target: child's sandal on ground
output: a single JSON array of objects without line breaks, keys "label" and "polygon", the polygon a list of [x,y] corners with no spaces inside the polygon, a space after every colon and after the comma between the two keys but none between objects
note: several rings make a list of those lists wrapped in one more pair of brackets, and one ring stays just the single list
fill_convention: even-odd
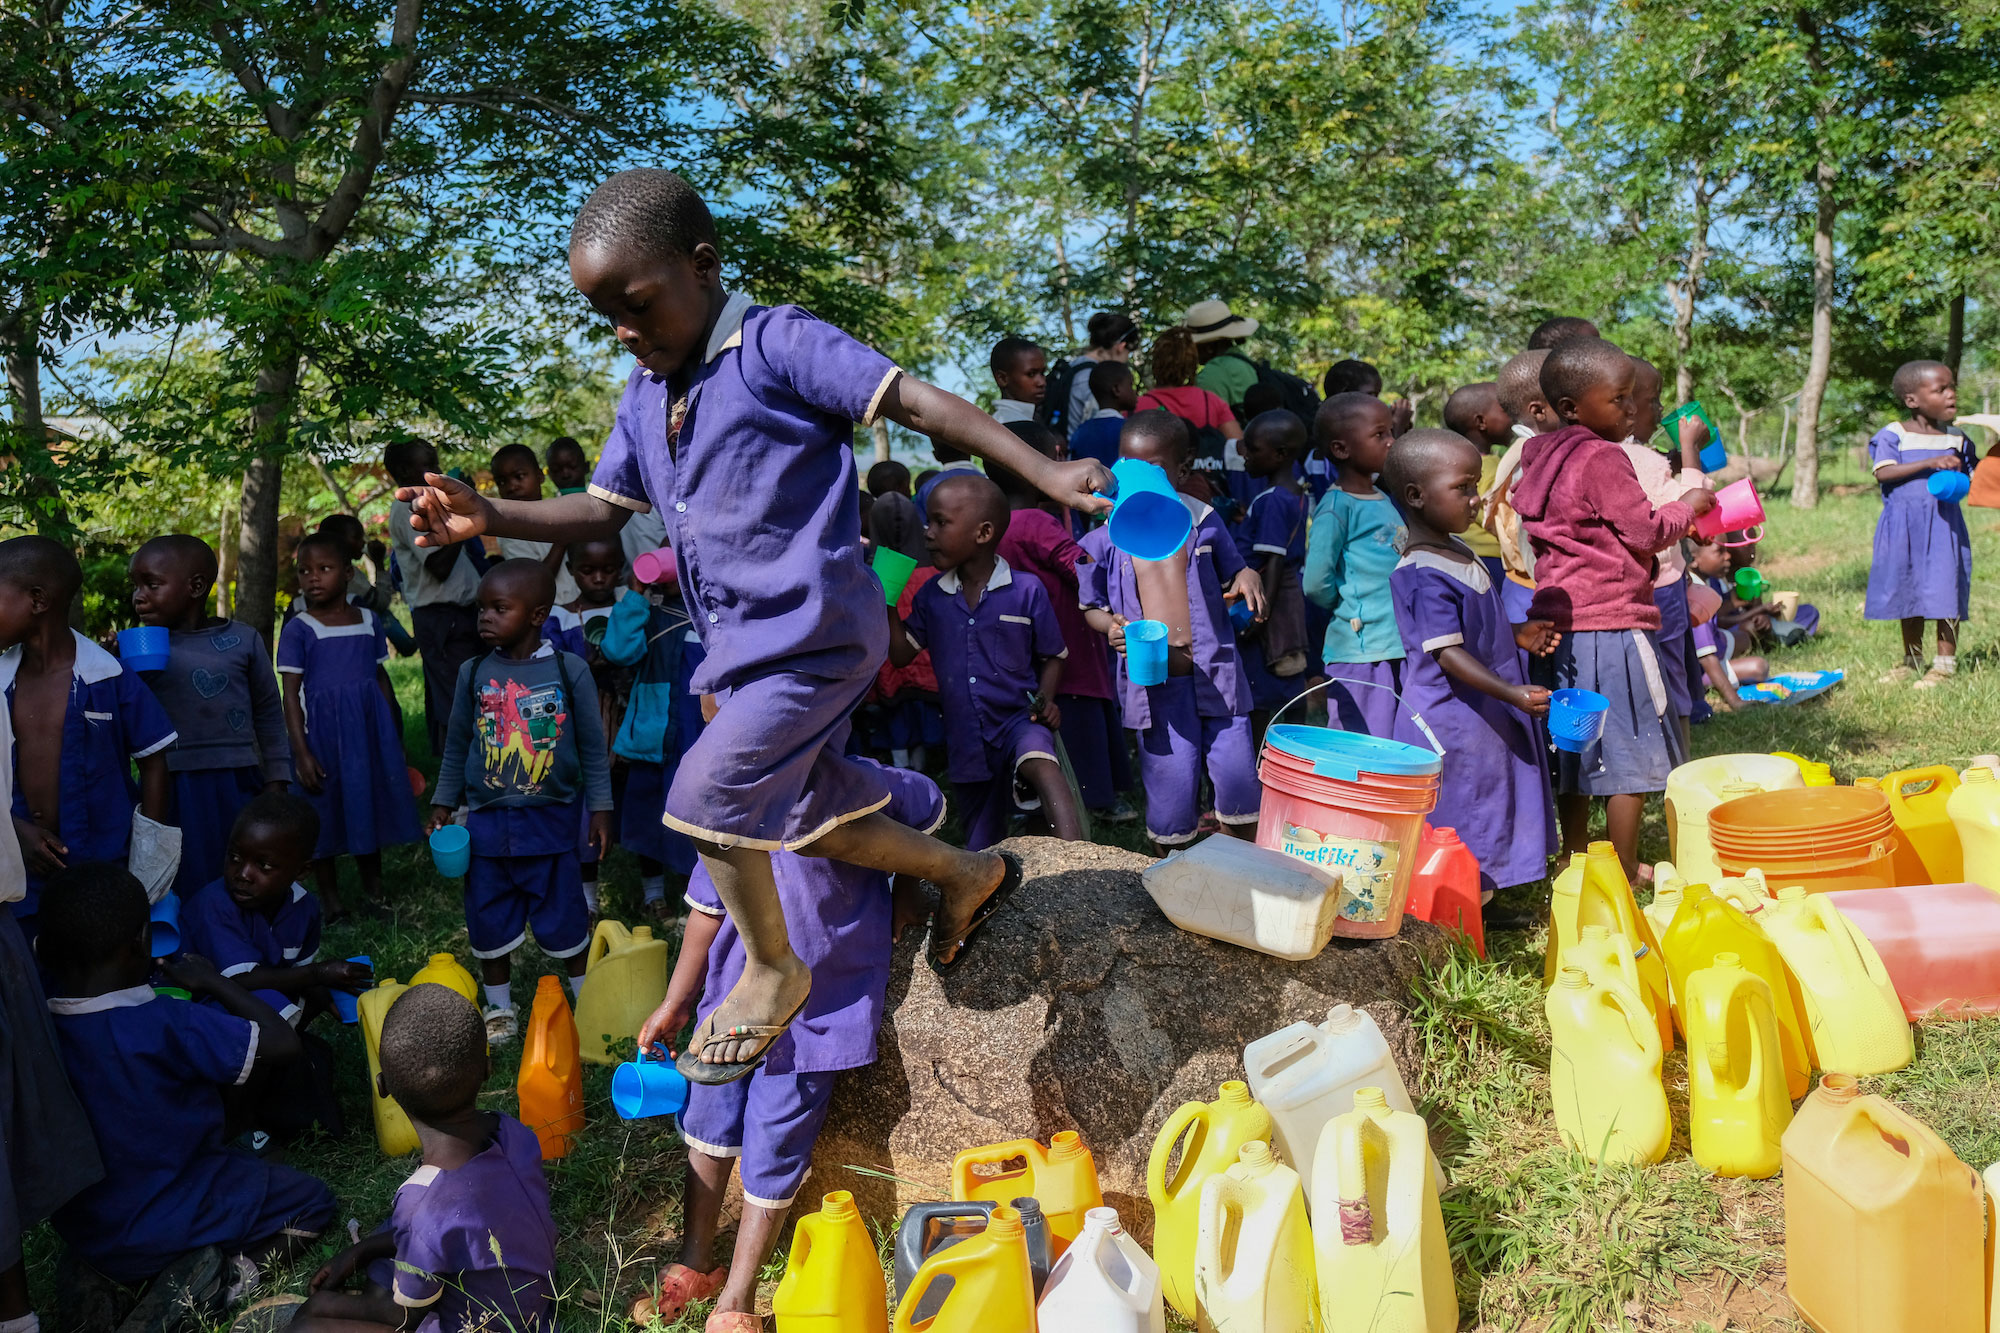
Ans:
[{"label": "child's sandal on ground", "polygon": [[656,1318],[662,1326],[674,1324],[689,1304],[714,1297],[726,1283],[730,1269],[725,1264],[705,1274],[675,1262],[670,1265],[655,1292],[636,1298],[627,1312],[630,1323],[643,1324]]},{"label": "child's sandal on ground", "polygon": [[[982,904],[965,930],[955,941],[940,940],[937,933],[939,916],[934,913],[928,952],[929,965],[936,974],[947,974],[961,964],[978,934],[1025,880],[1021,861],[1011,852],[1000,852],[1004,867],[1002,881]],[[954,944],[958,947],[949,962],[941,962],[938,953],[940,946]]]},{"label": "child's sandal on ground", "polygon": [[[676,1061],[677,1070],[691,1082],[709,1086],[721,1086],[745,1077],[764,1061],[771,1047],[789,1028],[802,1011],[810,996],[809,992],[780,1023],[775,1025],[741,1024],[703,1038],[698,1028],[687,1049]],[[728,1062],[703,1061],[699,1055],[710,1047],[746,1039],[763,1042],[747,1060]],[[714,1021],[712,1014],[706,1022]]]},{"label": "child's sandal on ground", "polygon": [[1919,690],[1930,690],[1954,681],[1956,677],[1956,672],[1945,672],[1932,668],[1921,678],[1916,681],[1912,688]]}]

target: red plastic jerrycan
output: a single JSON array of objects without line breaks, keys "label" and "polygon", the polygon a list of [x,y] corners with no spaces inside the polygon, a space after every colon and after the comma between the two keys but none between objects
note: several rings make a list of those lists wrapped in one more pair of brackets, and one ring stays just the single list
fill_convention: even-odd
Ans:
[{"label": "red plastic jerrycan", "polygon": [[1418,858],[1406,909],[1407,914],[1468,935],[1479,957],[1485,956],[1481,902],[1480,866],[1474,855],[1451,827],[1435,828],[1425,824],[1418,852]]}]

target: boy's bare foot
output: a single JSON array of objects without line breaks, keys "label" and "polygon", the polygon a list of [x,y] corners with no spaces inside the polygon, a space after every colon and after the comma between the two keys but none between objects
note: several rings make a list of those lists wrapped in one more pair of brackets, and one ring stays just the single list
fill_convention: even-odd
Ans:
[{"label": "boy's bare foot", "polygon": [[[786,962],[761,966],[747,960],[742,977],[710,1017],[699,1026],[689,1042],[688,1055],[697,1064],[732,1067],[754,1061],[781,1034],[805,1004],[811,990],[811,969],[794,954]],[[751,1029],[737,1038],[724,1035],[738,1029]]]}]

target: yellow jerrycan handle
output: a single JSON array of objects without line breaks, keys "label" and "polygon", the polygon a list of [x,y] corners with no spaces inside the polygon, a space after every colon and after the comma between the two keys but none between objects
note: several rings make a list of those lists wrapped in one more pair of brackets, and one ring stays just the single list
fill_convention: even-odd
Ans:
[{"label": "yellow jerrycan handle", "polygon": [[1909,1127],[1883,1118],[1879,1109],[1865,1100],[1857,1100],[1853,1108],[1853,1116],[1840,1132],[1839,1140],[1844,1148],[1853,1148],[1858,1144],[1859,1150],[1877,1158],[1892,1169],[1887,1173],[1895,1182],[1892,1192],[1906,1189],[1922,1167]]},{"label": "yellow jerrycan handle", "polygon": [[[1222,1235],[1222,1214],[1238,1193],[1241,1184],[1233,1177],[1225,1174],[1211,1177],[1203,1186],[1198,1217],[1196,1261],[1198,1269],[1203,1248],[1200,1239]],[[1226,1283],[1233,1274],[1233,1270],[1216,1274],[1217,1281]]]},{"label": "yellow jerrycan handle", "polygon": [[906,1333],[914,1328],[912,1321],[915,1311],[923,1305],[925,1295],[940,1277],[951,1277],[956,1291],[960,1271],[971,1267],[984,1257],[986,1247],[961,1243],[936,1252],[922,1264],[910,1288],[898,1305],[893,1326],[894,1333]]},{"label": "yellow jerrycan handle", "polygon": [[617,947],[629,945],[632,936],[622,922],[610,919],[599,920],[591,941],[586,961],[586,973]]},{"label": "yellow jerrycan handle", "polygon": [[[1735,1011],[1741,1007],[1744,1030],[1754,1038],[1749,1043],[1751,1057],[1742,1087],[1730,1089],[1738,1096],[1752,1094],[1763,1085],[1765,1064],[1773,1055],[1761,1041],[1754,1039],[1758,1026],[1755,1020],[1756,986],[1740,984],[1731,990],[1723,1030],[1726,1034],[1737,1016]],[[1710,1042],[1708,1051],[1703,1054],[1720,1086],[1729,1086],[1726,1082],[1728,1048],[1726,1043]],[[1723,1057],[1722,1068],[1718,1070],[1715,1058],[1718,1046]],[[1776,1029],[1775,1003],[1771,1007],[1772,1027]]]},{"label": "yellow jerrycan handle", "polygon": [[953,1198],[961,1200],[970,1199],[974,1183],[970,1168],[978,1165],[999,1164],[1017,1156],[1025,1158],[1025,1167],[1017,1177],[1007,1177],[1021,1180],[1025,1187],[1017,1191],[1024,1195],[1032,1195],[1035,1175],[1035,1158],[1045,1150],[1034,1140],[1018,1139],[962,1151],[954,1160],[952,1170]]},{"label": "yellow jerrycan handle", "polygon": [[1597,987],[1599,1005],[1614,1012],[1624,1024],[1649,1063],[1661,1060],[1662,1054],[1657,1021],[1642,997],[1633,994],[1621,981],[1615,984]]},{"label": "yellow jerrycan handle", "polygon": [[1197,1133],[1190,1137],[1182,1155],[1180,1171],[1176,1178],[1184,1181],[1192,1162],[1203,1147],[1207,1134],[1206,1116],[1209,1108],[1204,1102],[1192,1101],[1182,1105],[1168,1118],[1154,1144],[1148,1161],[1146,1183],[1148,1194],[1156,1209],[1171,1201],[1175,1196],[1169,1193],[1166,1169],[1173,1147],[1190,1125],[1202,1122]]},{"label": "yellow jerrycan handle", "polygon": [[1894,986],[1876,949],[1845,915],[1823,897],[1815,896],[1807,900],[1807,909],[1801,916],[1800,924],[1805,929],[1823,932],[1831,947],[1845,957],[1853,960],[1857,970],[1874,986]]},{"label": "yellow jerrycan handle", "polygon": [[[1360,1123],[1343,1119],[1336,1132],[1342,1177],[1347,1187],[1361,1191],[1356,1198],[1339,1198],[1337,1228],[1340,1241],[1345,1246],[1371,1245],[1377,1240],[1372,1201],[1367,1192],[1369,1176],[1366,1167],[1368,1140],[1371,1135],[1384,1140],[1379,1146],[1386,1150],[1386,1136],[1372,1118]],[[1333,1224],[1333,1218],[1320,1221],[1322,1226]]]}]

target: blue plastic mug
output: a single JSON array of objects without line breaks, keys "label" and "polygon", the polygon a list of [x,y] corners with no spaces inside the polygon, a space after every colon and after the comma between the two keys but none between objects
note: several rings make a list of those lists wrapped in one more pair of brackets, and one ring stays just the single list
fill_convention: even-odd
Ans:
[{"label": "blue plastic mug", "polygon": [[614,1110],[623,1119],[629,1120],[677,1114],[685,1108],[688,1098],[688,1080],[669,1062],[648,1058],[642,1050],[635,1060],[619,1064],[612,1077],[611,1093]]},{"label": "blue plastic mug", "polygon": [[1551,739],[1557,748],[1574,753],[1582,753],[1601,738],[1605,726],[1610,700],[1596,692],[1582,689],[1570,688],[1555,690],[1551,696],[1551,706],[1547,721]]},{"label": "blue plastic mug", "polygon": [[170,889],[158,901],[152,904],[150,914],[150,934],[152,957],[167,958],[181,952],[181,936],[178,925],[180,906],[178,895]]},{"label": "blue plastic mug", "polygon": [[[339,1020],[344,1024],[352,1025],[358,1021],[358,997],[355,993],[335,988],[330,992],[333,1005]],[[369,965],[372,969],[372,958],[368,955],[349,956],[348,961]]]},{"label": "blue plastic mug", "polygon": [[1168,628],[1163,622],[1152,620],[1129,621],[1124,630],[1128,676],[1134,684],[1144,686],[1163,684],[1167,678]]},{"label": "blue plastic mug", "polygon": [[1727,465],[1728,459],[1726,447],[1718,441],[1712,441],[1700,450],[1699,461],[1701,468],[1705,473],[1720,471]]},{"label": "blue plastic mug", "polygon": [[470,856],[470,834],[465,826],[446,823],[430,835],[428,841],[434,864],[439,873],[449,878],[461,876],[468,872]]},{"label": "blue plastic mug", "polygon": [[132,670],[143,672],[163,669],[168,665],[169,651],[169,631],[165,627],[142,626],[119,631],[117,638],[121,663]]},{"label": "blue plastic mug", "polygon": [[1942,502],[1955,503],[1968,497],[1971,487],[1971,478],[1964,471],[1937,471],[1931,473],[1927,481],[1927,487],[1931,495]]},{"label": "blue plastic mug", "polygon": [[1139,459],[1119,459],[1111,469],[1116,487],[1107,528],[1110,541],[1116,548],[1137,559],[1160,560],[1179,552],[1192,530],[1192,515],[1161,467]]}]

